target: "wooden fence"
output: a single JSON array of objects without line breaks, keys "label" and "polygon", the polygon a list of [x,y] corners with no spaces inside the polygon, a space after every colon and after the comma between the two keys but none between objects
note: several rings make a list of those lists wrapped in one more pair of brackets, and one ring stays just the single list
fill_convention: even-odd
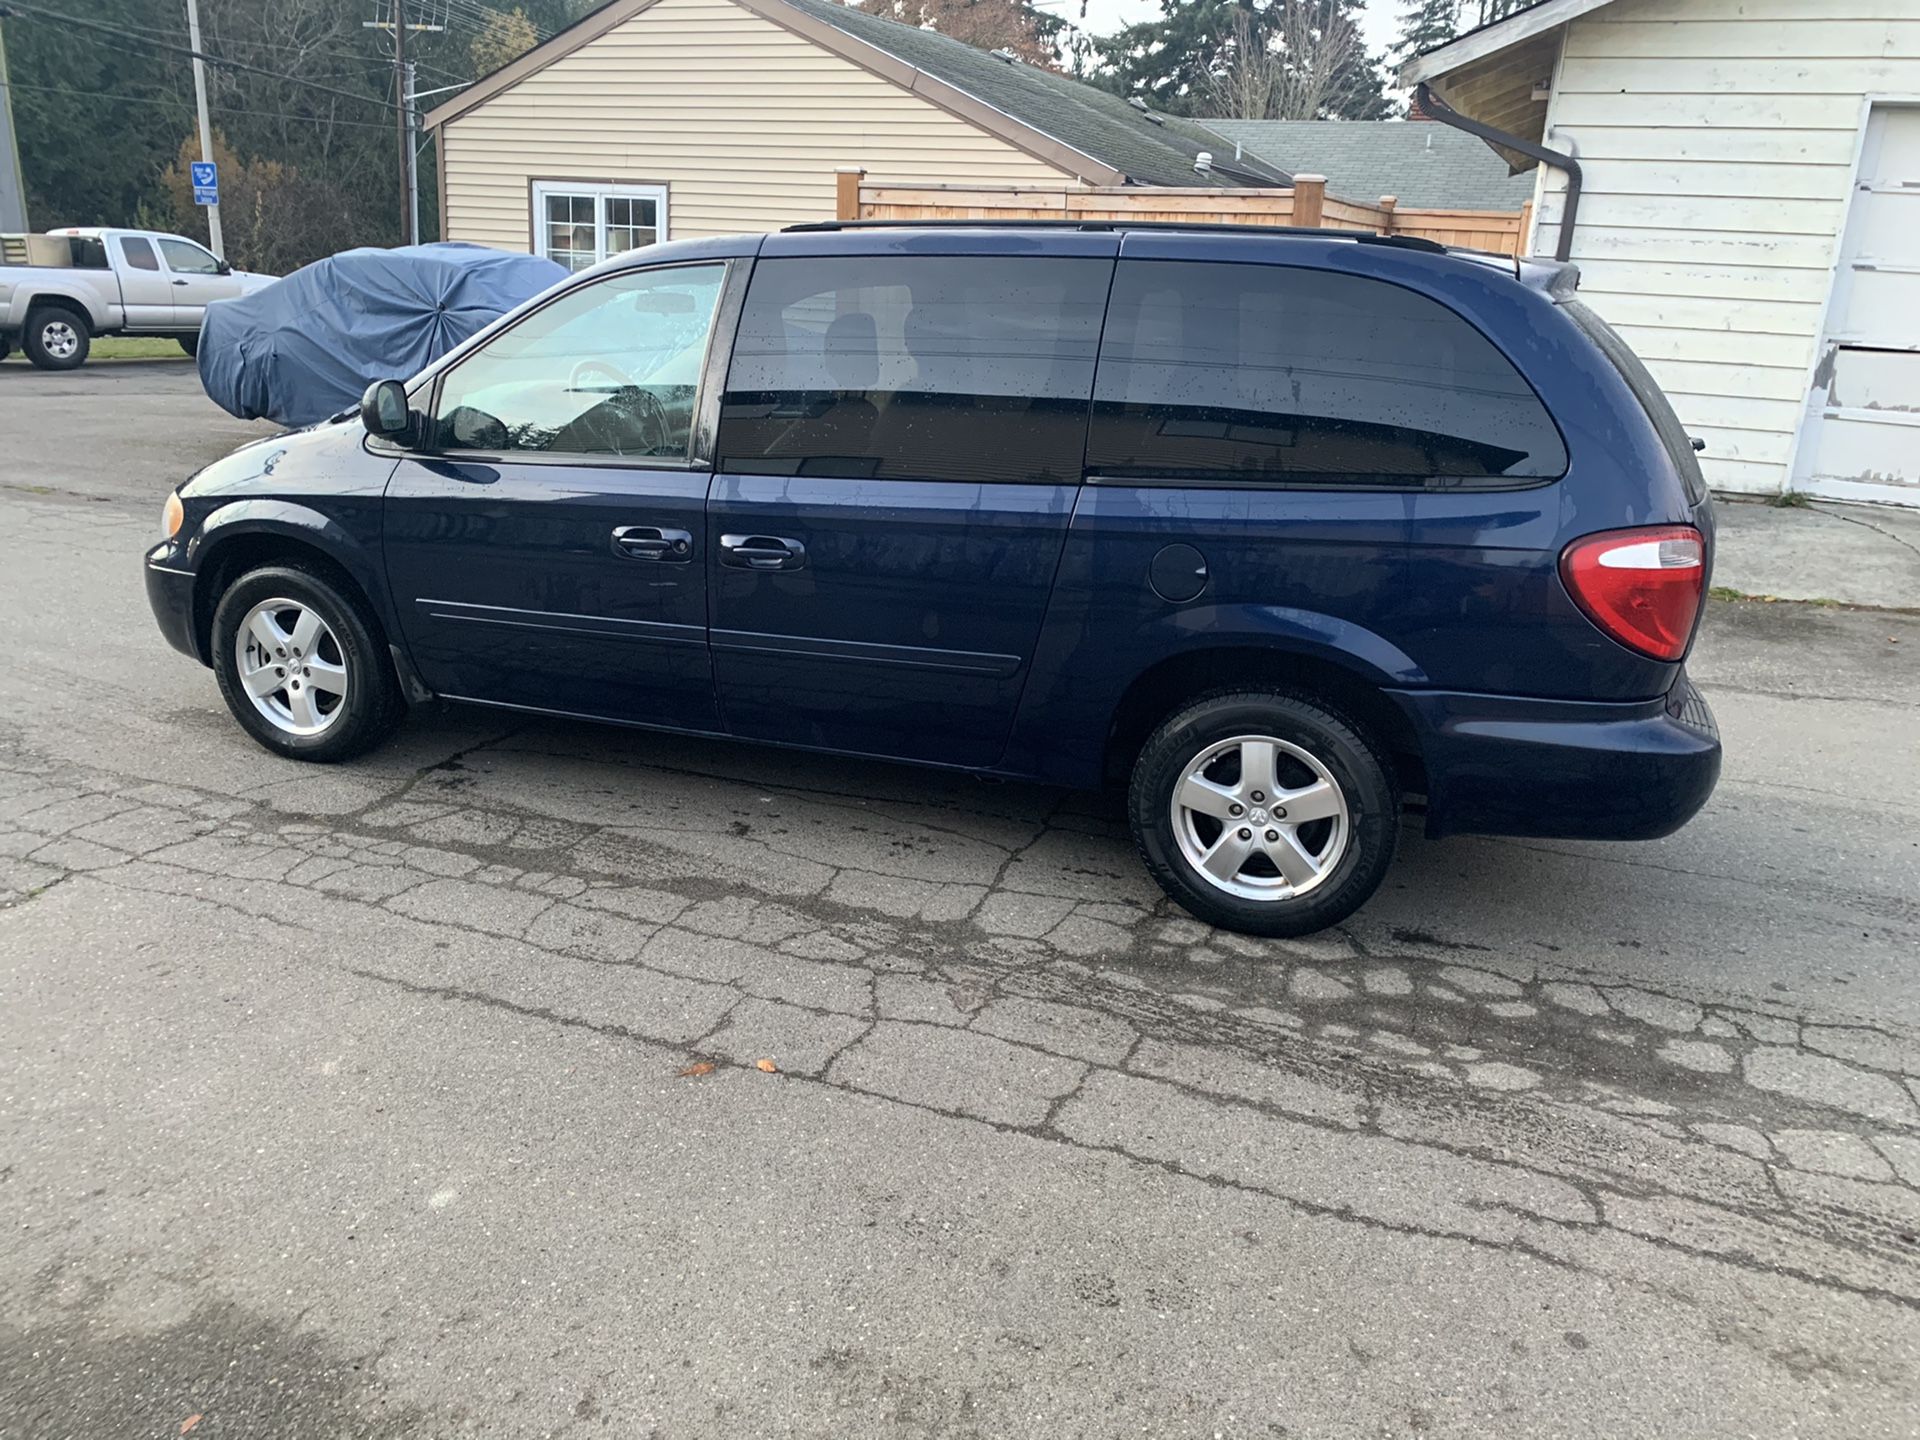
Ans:
[{"label": "wooden fence", "polygon": [[1401,207],[1391,195],[1369,205],[1329,196],[1325,177],[1298,175],[1292,188],[997,186],[867,183],[862,171],[846,170],[838,174],[838,219],[1051,219],[1262,224],[1363,231],[1426,238],[1445,244],[1517,256],[1529,230],[1531,203],[1516,212]]}]

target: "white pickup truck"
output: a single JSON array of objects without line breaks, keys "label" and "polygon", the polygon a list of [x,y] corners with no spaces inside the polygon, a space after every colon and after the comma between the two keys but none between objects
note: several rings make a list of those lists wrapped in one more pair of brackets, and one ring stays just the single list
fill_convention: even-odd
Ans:
[{"label": "white pickup truck", "polygon": [[237,271],[191,239],[159,232],[91,227],[77,227],[30,235],[0,234],[0,360],[18,343],[33,364],[46,369],[72,369],[84,363],[95,335],[163,336],[177,339],[188,356],[195,353],[205,306],[212,301],[250,293],[274,282],[275,277]]}]

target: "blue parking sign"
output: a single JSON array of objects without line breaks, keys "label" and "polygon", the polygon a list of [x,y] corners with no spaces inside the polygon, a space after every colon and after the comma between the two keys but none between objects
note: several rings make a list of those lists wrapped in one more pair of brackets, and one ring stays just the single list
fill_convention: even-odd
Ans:
[{"label": "blue parking sign", "polygon": [[219,204],[219,196],[217,166],[213,161],[190,162],[190,175],[196,204],[205,206]]}]

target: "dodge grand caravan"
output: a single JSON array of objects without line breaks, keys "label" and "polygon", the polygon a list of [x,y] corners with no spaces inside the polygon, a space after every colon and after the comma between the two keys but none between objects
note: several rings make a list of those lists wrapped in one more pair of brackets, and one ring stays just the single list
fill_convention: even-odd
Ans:
[{"label": "dodge grand caravan", "polygon": [[410,701],[446,700],[1090,786],[1121,779],[1144,863],[1174,900],[1207,921],[1256,934],[1305,934],[1351,914],[1383,880],[1406,797],[1420,797],[1428,832],[1638,839],[1667,835],[1700,809],[1721,763],[1715,723],[1684,671],[1709,572],[1714,520],[1691,443],[1639,361],[1577,298],[1572,269],[1354,234],[1110,225],[820,225],[773,235],[662,244],[604,263],[511,313],[417,377],[373,385],[358,413],[244,447],[172,494],[145,578],[165,638],[210,667],[239,725],[281,756],[336,762],[376,744]]}]

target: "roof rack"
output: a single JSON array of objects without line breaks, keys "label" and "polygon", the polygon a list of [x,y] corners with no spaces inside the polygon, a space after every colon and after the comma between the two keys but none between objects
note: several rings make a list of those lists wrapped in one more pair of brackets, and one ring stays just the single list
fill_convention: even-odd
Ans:
[{"label": "roof rack", "polygon": [[827,220],[799,223],[783,227],[782,233],[807,233],[865,229],[909,228],[914,229],[1049,229],[1104,233],[1132,230],[1290,236],[1348,240],[1364,244],[1378,244],[1430,253],[1451,253],[1448,246],[1423,237],[1297,226],[1177,221],[1142,221],[1062,218],[1058,220],[1029,218],[1000,220],[943,218],[939,219],[887,219]]}]

